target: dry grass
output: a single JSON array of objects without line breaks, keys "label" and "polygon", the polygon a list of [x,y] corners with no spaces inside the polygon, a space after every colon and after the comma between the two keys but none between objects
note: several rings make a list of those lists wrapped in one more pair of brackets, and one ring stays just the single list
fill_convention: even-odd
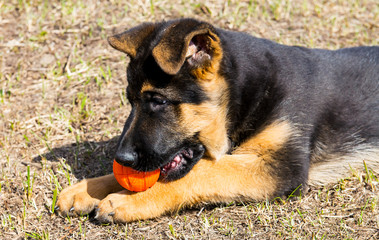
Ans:
[{"label": "dry grass", "polygon": [[273,202],[233,203],[220,206],[202,206],[152,220],[122,225],[100,225],[90,216],[75,218],[60,218],[52,213],[56,193],[66,186],[86,177],[98,176],[110,171],[112,152],[129,110],[124,94],[126,83],[124,70],[127,58],[109,47],[106,42],[106,37],[142,22],[181,17],[194,17],[209,21],[221,27],[240,30],[287,44],[335,49],[343,46],[378,45],[379,37],[379,3],[375,0],[302,1],[294,0],[273,0],[263,3],[257,0],[247,1],[211,1],[205,3],[189,0],[184,1],[162,0],[138,1],[90,1],[78,0],[48,1],[0,0],[0,162],[1,166],[0,189],[0,235],[2,239],[121,239],[125,238],[134,239],[201,239],[296,238],[311,239],[379,239],[378,180],[370,172],[363,177],[357,175],[325,188],[312,189],[300,199],[278,200]]}]

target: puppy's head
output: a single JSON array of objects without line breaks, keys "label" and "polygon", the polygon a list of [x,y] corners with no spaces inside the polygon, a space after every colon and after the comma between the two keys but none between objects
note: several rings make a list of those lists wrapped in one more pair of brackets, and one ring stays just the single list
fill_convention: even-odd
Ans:
[{"label": "puppy's head", "polygon": [[189,172],[200,158],[205,157],[212,159],[217,159],[228,150],[227,125],[227,113],[228,89],[220,68],[223,55],[222,44],[215,28],[209,24],[191,19],[183,19],[166,22],[156,23],[146,23],[114,36],[108,38],[110,45],[116,49],[125,53],[131,58],[127,71],[127,97],[131,104],[132,108],[119,141],[116,157],[116,161],[123,165],[142,171],[149,171],[160,168],[162,176],[167,180],[174,180],[182,177]]}]

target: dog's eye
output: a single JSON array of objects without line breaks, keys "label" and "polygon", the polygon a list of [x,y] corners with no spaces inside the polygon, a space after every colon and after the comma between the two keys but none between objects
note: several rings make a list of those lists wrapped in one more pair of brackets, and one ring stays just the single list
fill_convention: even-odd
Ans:
[{"label": "dog's eye", "polygon": [[158,97],[152,97],[151,100],[152,103],[159,105],[167,104],[168,101],[165,99]]},{"label": "dog's eye", "polygon": [[166,106],[169,103],[168,100],[160,96],[153,96],[151,97],[149,102],[152,110],[155,111],[159,110]]}]

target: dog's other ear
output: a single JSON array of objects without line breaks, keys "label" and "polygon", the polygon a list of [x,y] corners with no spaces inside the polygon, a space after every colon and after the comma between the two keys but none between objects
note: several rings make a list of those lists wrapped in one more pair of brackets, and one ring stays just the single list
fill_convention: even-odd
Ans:
[{"label": "dog's other ear", "polygon": [[175,23],[167,29],[162,38],[152,51],[152,55],[160,67],[168,74],[174,75],[174,74],[178,73],[185,61],[187,60],[190,65],[196,67],[203,67],[211,65],[212,61],[218,61],[221,55],[220,41],[218,37],[214,32],[214,28],[210,24],[189,20],[185,20]]},{"label": "dog's other ear", "polygon": [[111,46],[117,50],[118,50],[127,54],[132,58],[135,58],[138,49],[142,44],[145,39],[153,32],[155,28],[155,24],[153,23],[145,23],[138,26],[128,30],[122,33],[109,37],[108,36],[108,41]]}]

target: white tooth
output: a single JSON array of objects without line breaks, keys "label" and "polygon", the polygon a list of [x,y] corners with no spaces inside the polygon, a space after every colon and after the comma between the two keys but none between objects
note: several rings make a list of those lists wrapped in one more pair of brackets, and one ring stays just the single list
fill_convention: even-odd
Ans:
[{"label": "white tooth", "polygon": [[175,168],[177,166],[177,162],[173,161],[172,163],[171,161],[171,168]]},{"label": "white tooth", "polygon": [[176,155],[173,160],[173,161],[178,162],[180,162],[181,158],[181,156],[180,155]]}]

